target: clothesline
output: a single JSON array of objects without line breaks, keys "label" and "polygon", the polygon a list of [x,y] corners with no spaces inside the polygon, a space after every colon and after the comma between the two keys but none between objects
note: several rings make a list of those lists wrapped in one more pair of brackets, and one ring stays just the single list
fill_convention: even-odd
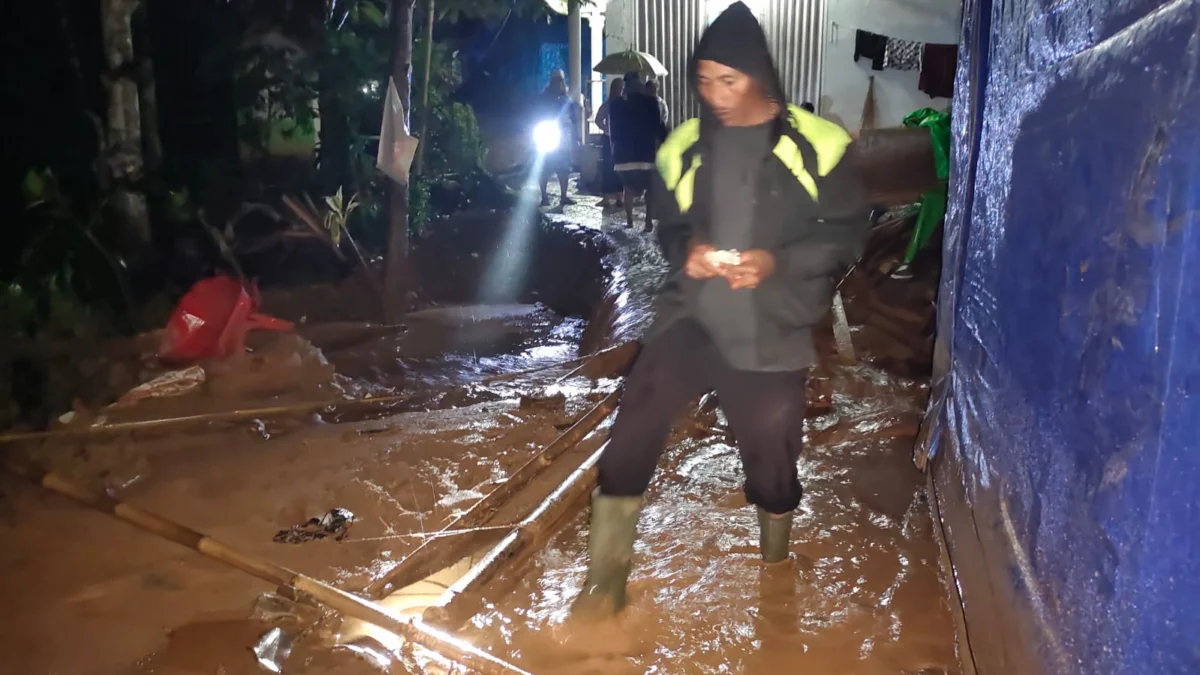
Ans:
[{"label": "clothesline", "polygon": [[924,43],[888,37],[856,28],[853,59],[857,62],[861,56],[870,60],[873,71],[895,70],[907,71],[920,70],[918,89],[933,97],[951,98],[953,92],[954,79],[957,63],[957,45]]}]

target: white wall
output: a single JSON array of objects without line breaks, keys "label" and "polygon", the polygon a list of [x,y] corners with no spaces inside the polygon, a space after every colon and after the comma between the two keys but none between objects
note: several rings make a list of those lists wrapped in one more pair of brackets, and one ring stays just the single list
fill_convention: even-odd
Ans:
[{"label": "white wall", "polygon": [[855,31],[861,29],[895,38],[943,44],[958,43],[961,26],[961,0],[828,0],[828,19],[820,111],[823,116],[838,122],[851,131],[859,128],[870,76],[875,76],[876,127],[899,126],[905,115],[925,106],[947,111],[950,99],[932,98],[918,89],[919,71],[873,70],[868,59],[853,60]]}]

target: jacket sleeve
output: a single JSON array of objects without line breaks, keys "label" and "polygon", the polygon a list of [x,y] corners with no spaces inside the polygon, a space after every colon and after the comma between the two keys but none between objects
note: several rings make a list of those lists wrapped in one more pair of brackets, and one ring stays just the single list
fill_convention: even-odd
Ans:
[{"label": "jacket sleeve", "polygon": [[681,212],[672,194],[668,189],[659,171],[655,170],[652,174],[651,198],[652,202],[652,213],[659,221],[657,229],[657,238],[664,257],[672,269],[681,268],[685,263],[690,242],[694,234],[694,229],[687,215]]},{"label": "jacket sleeve", "polygon": [[852,144],[835,168],[817,182],[820,207],[817,222],[812,225],[809,234],[773,251],[776,259],[776,274],[789,277],[808,278],[829,277],[840,273],[855,263],[862,252],[870,232],[870,207],[866,192],[860,177]]}]

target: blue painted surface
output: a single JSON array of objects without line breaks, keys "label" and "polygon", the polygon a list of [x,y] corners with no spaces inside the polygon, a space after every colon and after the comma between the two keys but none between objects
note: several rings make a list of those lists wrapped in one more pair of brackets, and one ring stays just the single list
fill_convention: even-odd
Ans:
[{"label": "blue painted surface", "polygon": [[937,380],[924,437],[935,457],[935,476],[956,580],[964,598],[967,629],[980,674],[1200,675],[1200,260],[1200,79],[1200,0],[1160,3],[1125,0],[967,0],[953,115],[955,147],[940,304]]}]

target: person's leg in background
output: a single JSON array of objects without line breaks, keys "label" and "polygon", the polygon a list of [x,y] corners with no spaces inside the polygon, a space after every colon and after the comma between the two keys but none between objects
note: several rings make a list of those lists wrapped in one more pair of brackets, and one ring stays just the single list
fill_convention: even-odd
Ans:
[{"label": "person's leg in background", "polygon": [[558,178],[560,189],[560,206],[571,205],[576,203],[568,194],[569,187],[570,167],[569,163],[564,162],[558,170]]},{"label": "person's leg in background", "polygon": [[570,148],[565,148],[558,151],[555,155],[555,163],[560,189],[560,207],[577,203],[569,197],[569,181],[574,154]]},{"label": "person's leg in background", "polygon": [[548,185],[551,175],[552,167],[549,165],[547,157],[546,163],[542,166],[541,173],[538,178],[541,197],[540,206],[549,206]]},{"label": "person's leg in background", "polygon": [[610,136],[603,139],[602,150],[603,171],[602,178],[602,188],[605,208],[620,206],[622,201],[622,186],[613,164],[613,156]]},{"label": "person's leg in background", "polygon": [[803,371],[769,372],[737,371],[722,367],[714,375],[716,393],[737,443],[746,478],[745,493],[747,500],[757,508],[760,527],[760,551],[765,563],[781,562],[789,558],[790,534],[794,511],[799,505],[803,492],[799,482],[797,464],[803,445],[807,373]]},{"label": "person's leg in background", "polygon": [[625,383],[625,388],[606,448],[598,461],[599,486],[593,495],[588,550],[589,558],[587,578],[582,591],[572,606],[572,614],[587,619],[600,619],[612,616],[624,606],[626,581],[629,575],[637,523],[643,495],[653,476],[673,425],[691,399],[707,391],[707,338],[697,325],[689,321],[680,321],[646,343]]},{"label": "person's leg in background", "polygon": [[633,186],[632,179],[632,171],[620,171],[619,174],[622,185],[622,199],[627,219],[627,223],[626,227],[630,229],[634,227],[634,217],[633,213],[635,202],[636,193]]},{"label": "person's leg in background", "polygon": [[650,211],[651,203],[649,192],[651,188],[651,174],[649,170],[640,170],[634,173],[633,178],[634,189],[645,205],[646,210],[645,213],[644,232],[648,233],[653,231]]}]

